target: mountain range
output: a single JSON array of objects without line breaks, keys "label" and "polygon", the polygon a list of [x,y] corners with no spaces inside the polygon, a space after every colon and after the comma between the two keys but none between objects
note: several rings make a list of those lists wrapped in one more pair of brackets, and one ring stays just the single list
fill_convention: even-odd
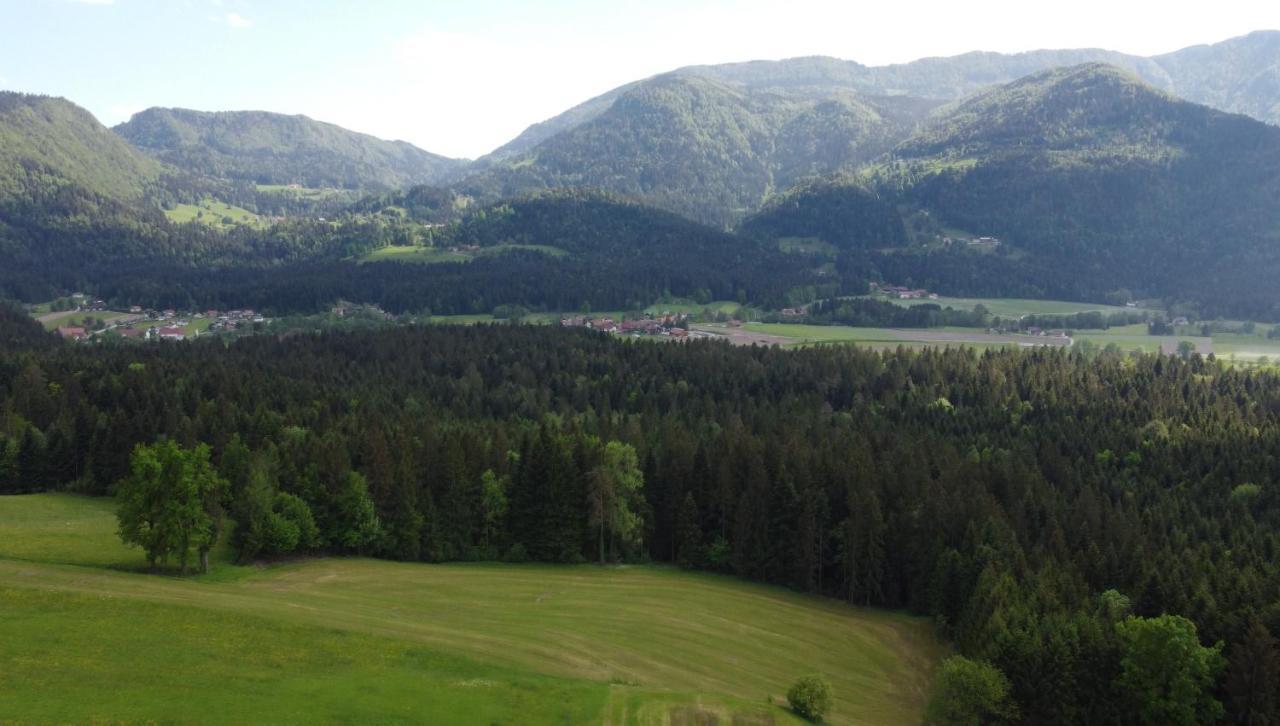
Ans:
[{"label": "mountain range", "polygon": [[938,106],[1046,69],[1101,62],[1127,70],[1154,87],[1225,111],[1245,113],[1265,122],[1280,123],[1280,31],[1263,31],[1220,43],[1147,58],[1096,49],[1038,51],[1018,54],[978,53],[879,67],[822,57],[689,67],[621,86],[534,126],[467,169],[460,188],[485,199],[550,187],[592,186],[627,195],[714,225],[732,225],[805,176],[854,171],[863,163],[905,141]]},{"label": "mountain range", "polygon": [[[248,248],[273,261],[326,252],[307,242],[302,228],[261,235],[180,228],[165,222],[158,209],[213,196],[270,215],[307,215],[305,206],[264,206],[276,185],[340,188],[373,195],[354,205],[332,197],[323,213],[370,219],[365,239],[395,239],[386,226],[466,224],[472,215],[501,215],[506,203],[548,190],[587,187],[681,215],[744,241],[810,240],[831,246],[837,272],[851,279],[912,279],[941,291],[1088,298],[1127,291],[1210,300],[1227,288],[1239,308],[1275,310],[1266,278],[1280,269],[1280,128],[1272,124],[1279,97],[1280,33],[1266,32],[1149,59],[1091,50],[969,55],[877,68],[822,57],[687,68],[625,85],[536,126],[475,163],[455,160],[301,117],[264,113],[148,109],[111,131],[67,100],[0,92],[0,246],[23,264],[90,278],[89,261],[145,257],[150,249],[196,265],[211,254],[226,262]],[[573,230],[576,240],[617,233],[571,197],[539,195],[539,219],[558,212],[586,221]],[[1004,241],[997,254],[968,254],[938,245],[954,236],[994,236]],[[644,207],[627,206],[629,220],[645,215]],[[288,253],[270,251],[287,238]]]}]

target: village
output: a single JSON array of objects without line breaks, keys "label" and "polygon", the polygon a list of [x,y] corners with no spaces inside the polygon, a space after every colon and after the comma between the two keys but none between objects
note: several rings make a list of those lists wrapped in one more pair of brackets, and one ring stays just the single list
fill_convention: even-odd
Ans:
[{"label": "village", "polygon": [[920,299],[939,300],[939,294],[923,289],[914,289],[902,286],[882,285],[876,282],[871,282],[869,285],[871,293],[874,295],[878,294],[886,297],[900,299]]},{"label": "village", "polygon": [[677,313],[666,312],[657,314],[647,314],[643,317],[618,321],[609,316],[594,318],[587,315],[564,316],[560,321],[561,327],[575,327],[586,328],[609,334],[633,336],[665,337],[669,339],[679,340],[701,338],[714,336],[703,331],[689,329],[690,317],[689,313]]},{"label": "village", "polygon": [[[132,340],[164,341],[180,341],[206,334],[246,330],[271,321],[251,309],[187,311],[172,309],[155,310],[136,305],[129,306],[127,313],[110,310],[104,300],[91,300],[81,292],[70,295],[71,309],[56,314],[59,319],[66,318],[69,323],[57,325],[54,329],[59,336],[69,341],[85,341],[101,337],[115,337]],[[79,325],[72,324],[79,314],[83,314]]]}]

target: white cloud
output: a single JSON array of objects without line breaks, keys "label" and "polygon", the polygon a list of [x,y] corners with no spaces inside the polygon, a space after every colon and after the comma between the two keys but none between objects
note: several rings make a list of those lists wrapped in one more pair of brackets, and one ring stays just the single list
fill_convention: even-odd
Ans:
[{"label": "white cloud", "polygon": [[105,6],[114,4],[115,0],[70,0],[79,4]]},{"label": "white cloud", "polygon": [[226,13],[225,21],[231,28],[250,28],[253,24],[251,20],[235,12]]}]

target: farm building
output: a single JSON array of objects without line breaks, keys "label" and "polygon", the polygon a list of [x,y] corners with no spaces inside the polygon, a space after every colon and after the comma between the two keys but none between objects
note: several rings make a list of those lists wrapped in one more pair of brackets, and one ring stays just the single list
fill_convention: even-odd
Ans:
[{"label": "farm building", "polygon": [[57,332],[63,339],[74,340],[82,340],[88,337],[86,330],[82,327],[71,326],[57,327]]}]

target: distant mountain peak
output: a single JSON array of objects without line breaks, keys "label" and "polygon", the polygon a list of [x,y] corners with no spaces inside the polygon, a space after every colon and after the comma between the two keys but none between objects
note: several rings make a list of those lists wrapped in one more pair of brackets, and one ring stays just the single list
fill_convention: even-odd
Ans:
[{"label": "distant mountain peak", "polygon": [[388,141],[307,117],[263,111],[228,111],[210,112],[179,108],[151,108],[137,114],[114,130],[133,144],[165,162],[194,173],[262,184],[302,183],[306,186],[381,189],[400,188],[423,183],[437,183],[467,163],[426,152],[404,141]]}]

